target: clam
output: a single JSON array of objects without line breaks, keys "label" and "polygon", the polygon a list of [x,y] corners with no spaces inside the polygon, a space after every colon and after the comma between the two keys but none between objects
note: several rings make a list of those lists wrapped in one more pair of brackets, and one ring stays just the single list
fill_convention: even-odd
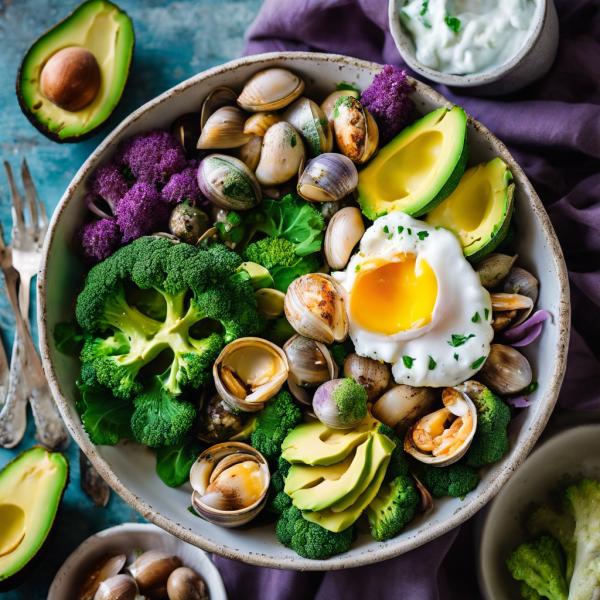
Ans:
[{"label": "clam", "polygon": [[203,452],[191,468],[190,479],[193,488],[192,505],[196,512],[211,523],[229,528],[237,527],[246,523],[255,517],[266,504],[270,479],[268,465],[263,455],[247,444],[236,442],[226,442],[212,447]]},{"label": "clam", "polygon": [[350,414],[346,414],[342,413],[336,400],[335,392],[340,385],[345,385],[346,381],[352,381],[344,379],[333,379],[322,384],[315,392],[312,403],[314,413],[321,422],[328,427],[334,429],[350,429],[356,427],[368,415],[367,404],[367,394],[365,390],[354,383],[350,383],[363,395],[363,401],[357,402],[353,410]]},{"label": "clam", "polygon": [[211,223],[208,216],[205,212],[194,206],[190,206],[183,203],[176,206],[172,211],[169,220],[169,228],[170,232],[183,242],[190,244],[195,245],[205,232],[206,233],[211,227]]},{"label": "clam", "polygon": [[273,125],[284,120],[284,119],[279,113],[273,112],[259,112],[250,116],[246,122],[244,128],[244,133],[250,133],[258,136],[263,137],[268,129]]},{"label": "clam", "polygon": [[511,294],[518,294],[529,298],[533,301],[531,307],[519,311],[517,317],[511,322],[511,328],[515,327],[525,321],[531,313],[538,297],[539,289],[539,282],[533,275],[524,269],[517,267],[513,267],[506,278],[503,283],[503,292]]},{"label": "clam", "polygon": [[181,560],[176,556],[166,552],[160,551],[147,551],[138,556],[133,565],[127,569],[136,582],[139,587],[140,594],[159,599],[163,599],[168,598],[167,593],[167,582],[172,572],[176,569],[182,566]]},{"label": "clam", "polygon": [[365,232],[361,211],[357,208],[353,207],[346,207],[337,212],[330,221],[327,228],[324,243],[324,251],[327,262],[330,267],[335,270],[343,269],[347,264],[354,248],[363,236]]},{"label": "clam", "polygon": [[338,369],[331,356],[329,349],[322,343],[297,334],[286,342],[283,348],[288,360],[289,370],[288,384],[291,382],[302,388],[313,388],[337,377]]},{"label": "clam", "polygon": [[390,389],[373,404],[371,411],[374,417],[394,430],[397,435],[402,436],[408,427],[412,425],[428,411],[433,403],[439,396],[439,392],[435,388],[423,387],[414,387],[406,385],[399,385]]},{"label": "clam", "polygon": [[445,466],[455,463],[466,453],[473,439],[477,426],[477,411],[473,403],[467,394],[455,388],[446,388],[442,394],[442,401],[445,407],[424,416],[408,429],[404,443],[404,450],[418,460],[426,464],[438,466]]},{"label": "clam", "polygon": [[325,153],[309,161],[299,178],[297,189],[299,195],[310,202],[330,202],[340,200],[355,190],[358,184],[358,173],[353,162],[345,156],[337,153]]},{"label": "clam", "polygon": [[324,114],[327,118],[331,128],[333,132],[334,129],[334,109],[336,104],[340,97],[345,96],[351,96],[358,99],[359,97],[359,92],[352,90],[335,91],[327,97],[323,102],[320,107]]},{"label": "clam", "polygon": [[237,95],[232,90],[226,87],[217,87],[210,92],[203,103],[199,121],[200,129],[202,130],[210,117],[220,108],[230,106],[236,107]]},{"label": "clam", "polygon": [[242,108],[250,112],[274,111],[283,108],[295,100],[303,91],[305,87],[304,81],[289,70],[280,68],[271,68],[257,73],[246,83],[237,101]]},{"label": "clam", "polygon": [[363,107],[359,100],[350,96],[341,96],[336,103],[334,111],[334,128],[335,136],[338,147],[342,153],[356,163],[361,164],[369,160],[378,151],[379,134],[377,125],[367,109]]},{"label": "clam", "polygon": [[94,597],[99,587],[102,582],[117,575],[122,569],[126,562],[126,558],[125,554],[108,554],[99,558],[92,564],[80,586],[77,593],[77,600],[93,600]]},{"label": "clam", "polygon": [[433,509],[433,499],[431,494],[421,482],[414,472],[410,471],[411,475],[415,481],[419,496],[419,503],[417,507],[417,511],[427,514]]},{"label": "clam", "polygon": [[387,387],[389,383],[391,375],[389,367],[384,363],[378,361],[367,357],[362,357],[355,353],[351,353],[346,356],[343,365],[343,372],[344,376],[353,378],[355,382],[365,388],[369,402],[373,402]]},{"label": "clam", "polygon": [[282,349],[267,340],[249,337],[236,340],[228,344],[222,351],[213,366],[213,375],[217,392],[231,407],[244,411],[253,412],[261,410],[266,402],[278,392],[288,377],[288,365],[286,356]]},{"label": "clam", "polygon": [[529,385],[532,381],[532,372],[530,364],[524,356],[514,348],[498,344],[492,344],[490,348],[490,353],[478,374],[478,376],[487,387],[493,392],[499,394],[511,394],[519,392]]},{"label": "clam", "polygon": [[519,255],[510,256],[498,253],[492,253],[476,265],[475,269],[479,276],[483,286],[487,288],[493,288],[497,286],[506,278],[518,256]]},{"label": "clam", "polygon": [[517,317],[518,311],[516,310],[509,310],[511,311],[495,312],[493,313],[493,317],[491,323],[494,332],[497,333],[502,331],[508,328],[513,320]]},{"label": "clam", "polygon": [[177,118],[171,125],[170,129],[170,133],[179,140],[184,149],[187,156],[191,158],[195,156],[201,128],[200,123],[200,113],[186,113]]},{"label": "clam", "polygon": [[259,313],[264,315],[269,319],[274,319],[279,317],[283,314],[284,306],[285,294],[278,290],[270,288],[263,288],[258,290],[253,294],[257,302],[257,309]]},{"label": "clam", "polygon": [[348,207],[357,207],[357,202],[355,196],[356,192],[351,193],[338,201],[325,202],[320,204],[320,212],[324,219],[327,225],[333,216],[342,209]]},{"label": "clam", "polygon": [[286,182],[296,175],[305,157],[305,149],[302,140],[294,128],[288,123],[282,121],[269,128],[264,136],[260,161],[256,170],[256,177],[262,186],[272,186],[281,184]]},{"label": "clam", "polygon": [[244,133],[244,126],[246,118],[243,112],[238,108],[234,106],[225,106],[215,111],[208,119],[203,127],[198,141],[197,148],[201,150],[227,149],[240,147],[247,143],[253,135]]},{"label": "clam", "polygon": [[260,186],[255,176],[242,161],[233,157],[221,154],[211,154],[202,160],[198,169],[198,185],[203,194],[213,203],[223,208],[237,211],[250,209],[258,204],[262,197]]},{"label": "clam", "polygon": [[240,160],[253,172],[256,170],[260,160],[262,148],[262,137],[253,134],[250,140],[242,146],[232,151],[233,155]]},{"label": "clam", "polygon": [[307,149],[309,156],[313,158],[325,153],[330,153],[333,148],[333,136],[329,122],[320,108],[316,103],[305,97],[300,97],[287,109],[283,115],[283,119],[293,126],[299,133],[303,140]]},{"label": "clam", "polygon": [[250,417],[250,413],[235,410],[216,393],[203,403],[199,412],[197,436],[201,440],[212,444],[226,441],[243,431]]},{"label": "clam", "polygon": [[[138,595],[139,590],[136,582],[131,576],[123,574],[118,574],[102,582],[99,587],[94,597],[94,600],[134,600]],[[165,598],[168,596],[154,596],[157,598]]]},{"label": "clam", "polygon": [[284,307],[287,320],[297,332],[306,337],[327,344],[344,341],[347,337],[349,329],[348,317],[346,310],[348,303],[348,294],[341,284],[331,276],[320,273],[311,273],[303,276],[293,281],[288,288],[285,299]]},{"label": "clam", "polygon": [[495,293],[490,295],[492,302],[492,307],[495,316],[499,313],[517,311],[516,316],[511,319],[510,327],[514,327],[523,322],[531,313],[533,309],[534,301],[531,297],[516,293]]},{"label": "clam", "polygon": [[205,584],[203,580],[196,572],[189,568],[185,567],[180,567],[174,571],[169,577],[167,584],[167,589],[169,600],[209,600],[208,592]]},{"label": "clam", "polygon": [[219,230],[215,227],[208,229],[205,233],[201,235],[196,244],[198,246],[209,246],[219,241]]}]

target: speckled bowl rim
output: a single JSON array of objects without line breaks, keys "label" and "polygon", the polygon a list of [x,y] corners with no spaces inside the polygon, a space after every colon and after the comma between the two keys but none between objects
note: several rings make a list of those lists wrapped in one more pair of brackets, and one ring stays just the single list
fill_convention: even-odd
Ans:
[{"label": "speckled bowl rim", "polygon": [[539,40],[548,16],[548,3],[553,0],[539,0],[538,19],[536,25],[524,42],[520,51],[508,61],[488,72],[472,75],[458,75],[442,73],[426,66],[417,60],[410,47],[409,39],[402,27],[399,15],[399,4],[401,0],[389,0],[388,13],[390,30],[396,46],[401,56],[408,66],[421,75],[433,81],[455,87],[472,87],[481,86],[498,81],[509,73],[515,70],[519,65],[533,49]]},{"label": "speckled bowl rim", "polygon": [[[533,210],[539,222],[554,263],[558,278],[559,306],[557,315],[558,341],[546,393],[538,401],[538,420],[530,427],[521,443],[513,449],[511,457],[486,486],[474,491],[472,499],[461,505],[450,518],[428,525],[409,539],[389,542],[376,550],[366,550],[358,556],[334,557],[319,562],[299,557],[278,558],[228,547],[192,531],[160,514],[145,501],[134,494],[121,482],[107,462],[90,446],[86,445],[87,437],[78,424],[60,387],[50,355],[46,310],[46,288],[48,280],[48,258],[58,221],[77,188],[90,170],[94,169],[106,150],[110,148],[121,131],[150,109],[202,81],[234,70],[242,66],[259,64],[265,67],[269,62],[288,63],[291,70],[298,59],[316,63],[327,62],[363,68],[376,73],[382,69],[382,65],[340,55],[299,52],[275,52],[238,59],[203,72],[164,93],[135,111],[107,136],[80,169],[67,189],[53,215],[45,242],[40,270],[38,276],[38,322],[42,360],[54,398],[72,436],[102,476],[122,499],[146,518],[173,535],[204,550],[232,559],[259,566],[281,569],[321,571],[360,567],[395,557],[433,540],[466,521],[485,505],[498,491],[528,454],[546,425],[557,399],[565,370],[570,328],[570,305],[567,270],[560,245],[545,209],[524,173],[503,144],[482,125],[469,116],[467,121],[497,148],[500,155],[507,163],[518,181],[529,190]],[[417,90],[434,101],[450,107],[454,105],[427,85],[413,80]]]}]

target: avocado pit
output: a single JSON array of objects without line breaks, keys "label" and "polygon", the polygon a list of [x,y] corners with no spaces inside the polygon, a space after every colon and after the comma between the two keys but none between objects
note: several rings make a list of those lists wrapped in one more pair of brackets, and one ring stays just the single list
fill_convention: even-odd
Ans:
[{"label": "avocado pit", "polygon": [[75,112],[89,105],[96,97],[99,91],[101,83],[101,75],[98,63],[94,55],[88,50],[82,47],[72,46],[58,51],[49,59],[43,68],[40,82],[42,94],[54,104],[67,111]]}]

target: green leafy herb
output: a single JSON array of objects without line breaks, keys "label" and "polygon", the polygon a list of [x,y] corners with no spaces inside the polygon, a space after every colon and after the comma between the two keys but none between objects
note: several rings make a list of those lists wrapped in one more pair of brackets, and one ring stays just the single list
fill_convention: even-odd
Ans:
[{"label": "green leafy herb", "polygon": [[485,308],[484,311],[485,316],[485,320],[487,321],[489,317],[489,312],[490,312],[488,308]]},{"label": "green leafy herb", "polygon": [[483,364],[486,359],[485,355],[474,362],[471,366],[471,367],[472,370],[476,370]]},{"label": "green leafy herb", "polygon": [[445,22],[450,29],[456,34],[457,34],[459,30],[461,25],[460,20],[455,17],[451,17],[450,15],[446,15],[445,20]]},{"label": "green leafy herb", "polygon": [[463,345],[464,344],[471,338],[475,337],[475,335],[471,334],[467,336],[452,334],[452,340],[447,342],[450,346],[454,347],[458,347]]},{"label": "green leafy herb", "polygon": [[411,229],[409,227],[407,230],[408,235],[411,235],[412,233]]},{"label": "green leafy herb", "polygon": [[416,359],[408,356],[403,356],[402,358],[404,366],[408,369],[411,369],[413,365],[413,364]]},{"label": "green leafy herb", "polygon": [[456,353],[454,354],[454,358],[457,362],[459,358],[459,355]]},{"label": "green leafy herb", "polygon": [[526,395],[530,394],[537,390],[540,384],[536,381],[530,384],[525,388],[522,390],[521,394]]},{"label": "green leafy herb", "polygon": [[389,233],[389,229],[387,225],[386,224],[383,228],[384,233]]},{"label": "green leafy herb", "polygon": [[355,266],[355,272],[359,272],[361,268],[361,264],[360,263]]},{"label": "green leafy herb", "polygon": [[80,345],[85,339],[85,334],[74,318],[69,322],[61,322],[56,325],[54,331],[54,339],[57,350],[62,353],[69,354],[77,350]]},{"label": "green leafy herb", "polygon": [[419,231],[421,232],[417,232],[417,235],[421,241],[422,241],[429,236],[429,233],[425,231]]},{"label": "green leafy herb", "polygon": [[398,233],[401,234],[403,232],[404,228],[403,226],[398,226]]},{"label": "green leafy herb", "polygon": [[474,323],[476,323],[479,319],[479,314],[477,311],[473,317],[472,317],[471,321]]},{"label": "green leafy herb", "polygon": [[429,357],[429,370],[434,370],[437,365],[436,361],[430,356]]},{"label": "green leafy herb", "polygon": [[337,92],[338,91],[352,91],[357,93],[360,94],[360,91],[354,86],[345,82],[341,82],[336,85]]},{"label": "green leafy herb", "polygon": [[202,445],[192,437],[187,437],[179,444],[157,448],[153,448],[157,460],[156,467],[156,472],[165,484],[170,487],[179,487],[188,481],[191,468],[193,464],[201,453],[203,449]]},{"label": "green leafy herb", "polygon": [[435,226],[434,229],[436,230],[440,230],[441,228],[441,226]]},{"label": "green leafy herb", "polygon": [[425,0],[422,5],[422,9],[420,13],[421,16],[425,14],[427,14],[426,13],[428,9],[429,0]]},{"label": "green leafy herb", "polygon": [[393,237],[393,233],[388,236],[388,240],[391,240]]}]

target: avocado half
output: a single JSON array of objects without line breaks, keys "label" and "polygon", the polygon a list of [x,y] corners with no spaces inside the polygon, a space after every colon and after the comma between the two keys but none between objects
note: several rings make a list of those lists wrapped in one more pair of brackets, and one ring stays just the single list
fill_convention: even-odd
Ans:
[{"label": "avocado half", "polygon": [[442,227],[454,233],[458,239],[468,260],[475,263],[481,260],[496,249],[507,236],[514,208],[514,188],[513,177],[507,165],[501,158],[498,157],[490,161],[471,168],[465,172],[453,193],[437,207],[427,214],[425,221],[432,225]]},{"label": "avocado half", "polygon": [[[121,99],[128,76],[134,47],[134,34],[132,20],[119,7],[107,0],[88,0],[75,9],[73,13],[37,39],[28,50],[21,63],[17,77],[16,92],[22,111],[36,128],[47,137],[59,143],[83,141],[96,134],[115,109]],[[84,48],[93,54],[100,69],[100,88],[94,99],[86,106],[76,111],[66,110],[48,100],[43,94],[40,85],[42,70],[51,57],[61,50],[73,47]]]},{"label": "avocado half", "polygon": [[467,117],[464,109],[455,106],[451,109],[443,107],[428,114],[403,130],[373,158],[361,172],[357,189],[359,202],[365,215],[373,220],[393,210],[398,210],[415,217],[423,215],[439,204],[456,188],[465,168],[469,151],[467,132]]},{"label": "avocado half", "polygon": [[15,587],[26,579],[39,558],[54,524],[59,506],[69,481],[69,465],[65,456],[57,452],[52,452],[41,446],[35,446],[20,454],[0,471],[0,554],[0,594]]}]

